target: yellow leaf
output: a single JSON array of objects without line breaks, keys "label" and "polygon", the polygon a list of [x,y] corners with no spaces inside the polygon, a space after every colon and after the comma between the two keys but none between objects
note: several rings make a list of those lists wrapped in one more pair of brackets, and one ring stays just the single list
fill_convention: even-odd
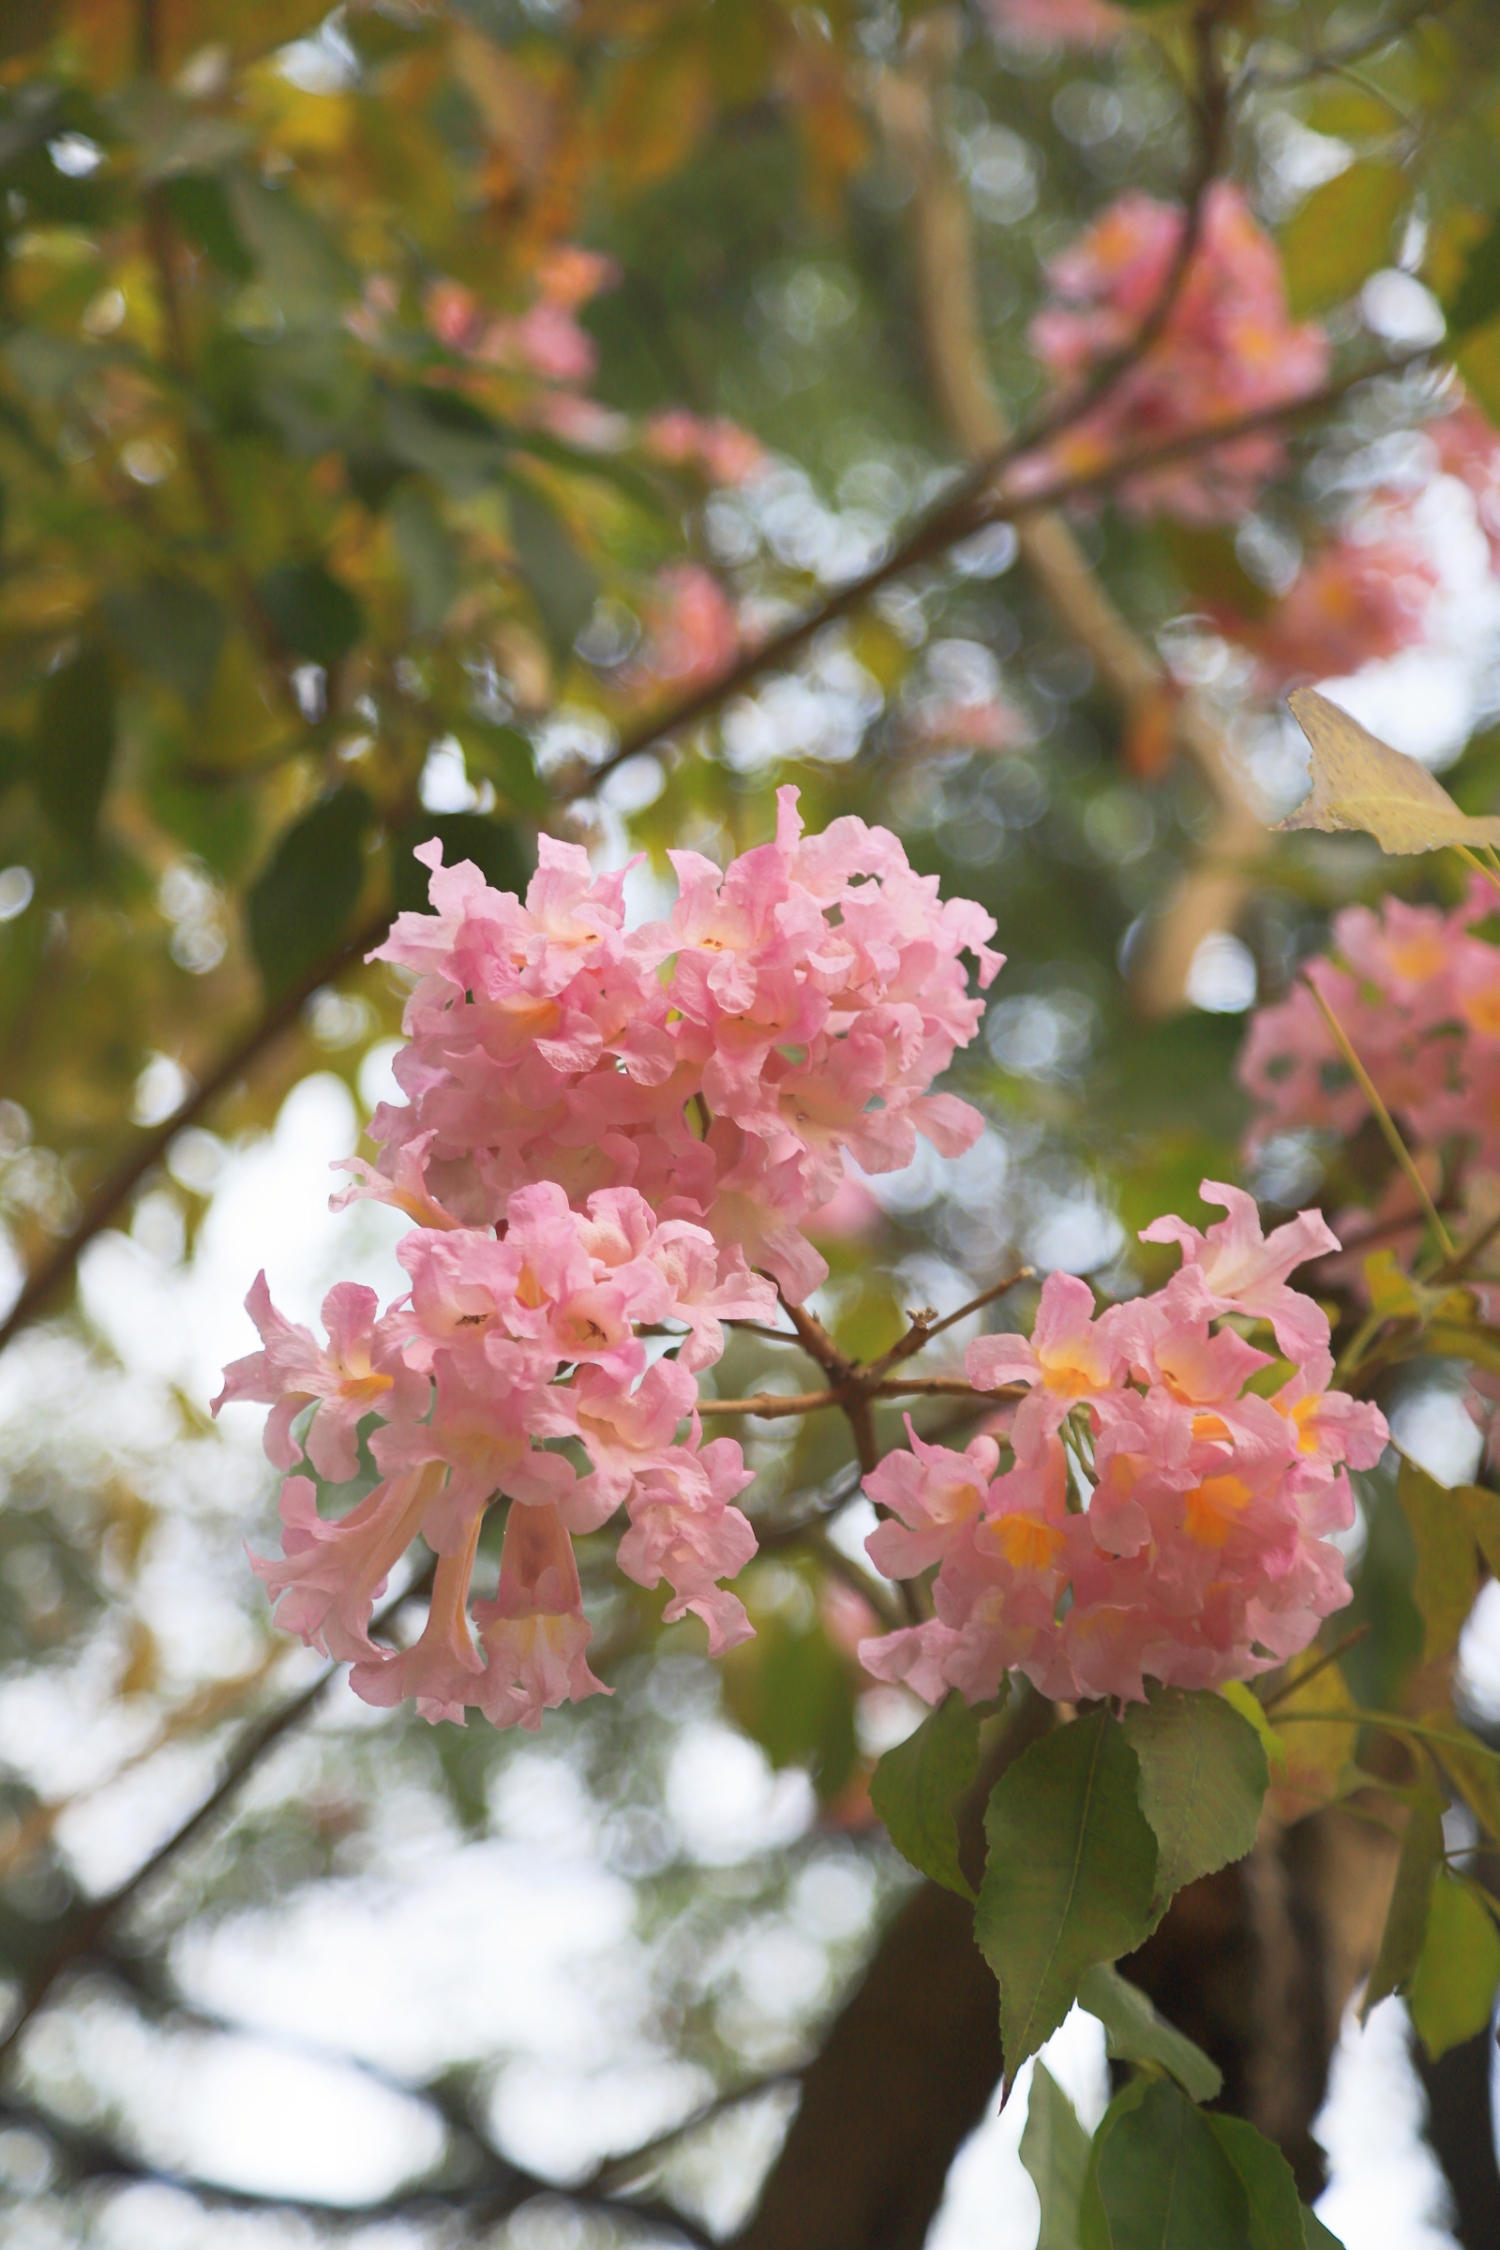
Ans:
[{"label": "yellow leaf", "polygon": [[1389,854],[1409,854],[1450,847],[1500,844],[1500,816],[1465,816],[1424,766],[1380,741],[1337,706],[1312,689],[1295,690],[1287,699],[1311,746],[1312,796],[1277,826],[1282,830],[1365,831]]}]

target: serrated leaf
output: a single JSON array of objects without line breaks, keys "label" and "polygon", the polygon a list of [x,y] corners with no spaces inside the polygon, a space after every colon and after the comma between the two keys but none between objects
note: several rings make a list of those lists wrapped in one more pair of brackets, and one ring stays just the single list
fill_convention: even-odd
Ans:
[{"label": "serrated leaf", "polygon": [[1425,1937],[1433,1886],[1443,1858],[1442,1803],[1435,1798],[1423,1798],[1412,1809],[1403,1840],[1394,1885],[1375,1965],[1370,1974],[1359,2013],[1362,2024],[1379,2001],[1403,1988],[1414,1971]]},{"label": "serrated leaf", "polygon": [[365,879],[363,843],[374,813],[369,798],[358,786],[346,783],[318,803],[281,836],[267,866],[248,893],[246,907],[250,943],[268,995],[273,998],[292,987],[334,951],[347,929]]},{"label": "serrated leaf", "polygon": [[228,623],[222,606],[207,590],[187,580],[152,577],[137,586],[114,588],[104,596],[101,605],[112,634],[125,653],[192,704],[199,704],[209,691]]},{"label": "serrated leaf", "polygon": [[99,644],[87,643],[51,673],[42,685],[32,745],[31,776],[37,799],[56,829],[73,843],[84,848],[92,843],[113,757],[116,733],[115,689],[110,658]]},{"label": "serrated leaf", "polygon": [[1205,2052],[1158,2013],[1147,1995],[1107,1963],[1089,1970],[1079,1984],[1078,2003],[1104,2026],[1109,2056],[1122,2060],[1154,2063],[1169,2071],[1195,2101],[1213,2100],[1222,2088],[1222,2073]]},{"label": "serrated leaf", "polygon": [[1252,2235],[1249,2197],[1240,2174],[1206,2117],[1170,2080],[1164,2078],[1132,2085],[1112,2103],[1096,2135],[1082,2203],[1081,2250],[1259,2250]]},{"label": "serrated leaf", "polygon": [[1286,700],[1311,744],[1312,795],[1293,813],[1274,826],[1279,830],[1361,831],[1372,835],[1384,852],[1410,854],[1460,845],[1500,844],[1500,816],[1471,817],[1462,813],[1428,769],[1379,740],[1333,703],[1308,687],[1291,693]]},{"label": "serrated leaf", "polygon": [[566,661],[576,639],[591,616],[599,590],[599,581],[553,508],[530,487],[512,483],[507,499],[519,570],[537,606],[553,653],[559,664]]},{"label": "serrated leaf", "polygon": [[1500,313],[1500,220],[1495,220],[1469,248],[1460,279],[1445,298],[1443,307],[1451,336],[1457,337],[1484,326]]},{"label": "serrated leaf", "polygon": [[1040,2060],[1033,2067],[1026,2122],[1018,2145],[1021,2161],[1036,2187],[1041,2209],[1041,2222],[1035,2250],[1080,2250],[1079,2235],[1080,2202],[1090,2157],[1091,2137],[1080,2123],[1071,2102]]},{"label": "serrated leaf", "polygon": [[990,1798],[985,1824],[989,1850],[975,1918],[976,1939],[999,1981],[1002,2040],[1008,2082],[1065,2017],[1087,1969],[1133,1950],[1152,1928],[1157,1841],[1138,1804],[1140,1766],[1118,1722],[1102,1707],[1034,1743],[1001,1778]]},{"label": "serrated leaf", "polygon": [[391,888],[394,911],[428,911],[428,869],[414,857],[415,846],[436,838],[443,844],[444,865],[452,867],[466,860],[476,865],[492,888],[524,896],[534,865],[534,857],[514,828],[500,820],[475,813],[436,814],[419,814],[399,829],[391,839]]},{"label": "serrated leaf", "polygon": [[1402,1455],[1398,1478],[1398,1496],[1412,1531],[1417,1557],[1413,1593],[1424,1624],[1423,1661],[1434,1661],[1452,1654],[1478,1592],[1478,1565],[1468,1511],[1457,1494],[1440,1484],[1408,1456]]},{"label": "serrated leaf", "polygon": [[1234,2168],[1245,2191],[1249,2212],[1249,2238],[1254,2250],[1304,2250],[1305,2238],[1303,2212],[1292,2171],[1281,2151],[1246,2120],[1214,2114],[1205,2120]]},{"label": "serrated leaf", "polygon": [[1394,225],[1408,198],[1411,185],[1404,174],[1393,166],[1360,160],[1312,191],[1282,232],[1281,245],[1290,312],[1296,320],[1323,311],[1351,296],[1373,270],[1389,262]]},{"label": "serrated leaf", "polygon": [[935,1708],[909,1738],[883,1754],[870,1781],[870,1800],[898,1851],[921,1872],[966,1899],[976,1896],[959,1863],[955,1805],[976,1777],[979,1758],[979,1718],[956,1691]]},{"label": "serrated leaf", "polygon": [[1213,1692],[1157,1688],[1146,1703],[1132,1705],[1124,1722],[1126,1736],[1140,1763],[1140,1805],[1157,1838],[1158,1864],[1153,1911],[1160,1917],[1179,1888],[1245,1855],[1252,1848],[1269,1777],[1266,1753],[1256,1731],[1224,1698]]},{"label": "serrated leaf", "polygon": [[259,582],[257,593],[282,643],[290,652],[328,668],[339,661],[358,643],[365,630],[364,612],[356,598],[321,565],[313,563],[284,565],[266,574]]},{"label": "serrated leaf", "polygon": [[1408,2011],[1430,2059],[1437,2060],[1444,2052],[1488,2027],[1500,1978],[1500,1933],[1479,1894],[1468,1882],[1440,1871],[1433,1889],[1424,1942],[1407,1990]]}]

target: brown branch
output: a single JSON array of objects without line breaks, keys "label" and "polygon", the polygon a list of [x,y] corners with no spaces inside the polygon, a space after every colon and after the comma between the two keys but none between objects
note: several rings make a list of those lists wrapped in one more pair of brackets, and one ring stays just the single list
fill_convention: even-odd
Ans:
[{"label": "brown branch", "polygon": [[141,1135],[131,1153],[91,1198],[76,1226],[34,1268],[0,1327],[0,1349],[43,1311],[55,1292],[71,1274],[83,1249],[110,1225],[141,1181],[163,1160],[174,1139],[238,1082],[277,1039],[293,1027],[310,996],[359,960],[388,933],[389,916],[383,909],[257,1018],[167,1120]]},{"label": "brown branch", "polygon": [[[1126,710],[1128,728],[1165,725],[1202,770],[1217,803],[1214,827],[1169,912],[1152,931],[1135,983],[1136,999],[1147,1014],[1164,1014],[1181,1004],[1194,955],[1205,934],[1234,925],[1246,889],[1245,864],[1263,849],[1264,830],[1239,781],[1222,730],[1201,698],[1178,696],[1173,680],[1150,646],[1135,633],[1096,577],[1064,516],[1050,508],[1018,523],[1020,553],[1066,630],[1092,658],[1097,674]],[[907,70],[882,74],[877,97],[885,129],[915,179],[914,222],[923,323],[934,387],[949,425],[962,447],[978,458],[992,457],[1010,441],[1010,429],[990,376],[982,332],[971,209],[948,160],[934,117],[935,66],[953,46],[942,19],[934,16],[912,40]],[[1200,242],[1207,198],[1223,155],[1230,95],[1213,50],[1217,10],[1204,6],[1194,17],[1199,83],[1200,148],[1183,228],[1170,274],[1117,371],[1139,362],[1161,339],[1180,298]]]},{"label": "brown branch", "polygon": [[929,1311],[913,1314],[907,1334],[867,1371],[872,1378],[882,1377],[894,1366],[923,1349],[928,1342],[1003,1295],[1022,1281],[1032,1277],[1032,1268],[1022,1265],[953,1312],[939,1319]]},{"label": "brown branch", "polygon": [[[53,1947],[28,1978],[15,2015],[0,2039],[0,2066],[12,2052],[20,2036],[66,1970],[95,1952],[104,1934],[145,1886],[226,1808],[269,1750],[314,1710],[343,1668],[334,1662],[303,1689],[248,1726],[215,1785],[169,1836],[122,1882],[92,1902],[67,1924]],[[434,1566],[430,1566],[373,1616],[371,1631],[378,1632],[391,1621],[402,1605],[429,1590]]]},{"label": "brown branch", "polygon": [[[877,568],[837,590],[815,609],[738,661],[730,670],[627,738],[609,758],[571,782],[558,802],[591,792],[605,775],[638,751],[657,745],[717,707],[738,689],[793,655],[828,624],[856,610],[883,586],[996,521],[1026,522],[1076,498],[1099,496],[1127,478],[1245,436],[1321,415],[1365,382],[1395,373],[1431,354],[1426,347],[1351,372],[1318,390],[1146,446],[1094,471],[1056,479],[1026,495],[985,494],[996,464],[986,463],[965,482],[963,497],[936,510]],[[317,965],[296,989],[256,1022],[173,1117],[138,1143],[135,1153],[91,1199],[79,1224],[35,1270],[0,1329],[0,1349],[36,1315],[70,1272],[81,1250],[105,1228],[175,1137],[257,1061],[261,1053],[292,1021],[304,1000],[384,939],[391,919],[384,911]]]}]

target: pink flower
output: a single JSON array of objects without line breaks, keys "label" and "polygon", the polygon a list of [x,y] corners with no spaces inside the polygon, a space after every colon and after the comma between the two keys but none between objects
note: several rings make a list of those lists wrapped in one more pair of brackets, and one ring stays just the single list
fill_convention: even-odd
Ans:
[{"label": "pink flower", "polygon": [[1291,685],[1356,673],[1365,663],[1392,655],[1423,640],[1430,598],[1440,579],[1435,561],[1410,537],[1389,536],[1360,540],[1344,534],[1312,556],[1288,591],[1263,619],[1249,620],[1218,608],[1210,611],[1221,630],[1247,648],[1257,659],[1257,684],[1263,694],[1278,695]]},{"label": "pink flower", "polygon": [[984,0],[985,11],[995,31],[1019,46],[1085,48],[1117,42],[1131,26],[1128,12],[1103,0]]},{"label": "pink flower", "polygon": [[738,1573],[756,1552],[755,1534],[742,1512],[727,1503],[751,1480],[737,1445],[720,1438],[700,1447],[695,1423],[691,1444],[661,1450],[637,1478],[629,1504],[631,1523],[616,1552],[620,1569],[648,1589],[665,1579],[674,1591],[662,1615],[668,1624],[692,1610],[709,1626],[709,1654],[716,1656],[753,1633],[741,1602],[715,1581]]},{"label": "pink flower", "polygon": [[[877,1568],[906,1577],[937,1566],[931,1621],[860,1646],[865,1668],[937,1702],[953,1687],[975,1702],[994,1695],[1003,1672],[1021,1670],[1050,1698],[1143,1697],[1147,1678],[1194,1689],[1246,1678],[1306,1646],[1321,1619],[1349,1598],[1339,1551],[1328,1540],[1352,1521],[1353,1501],[1343,1467],[1372,1467],[1387,1441],[1378,1409],[1328,1390],[1327,1324],[1316,1306],[1287,1288],[1286,1273],[1334,1239],[1313,1212],[1264,1238],[1251,1199],[1206,1181],[1201,1192],[1231,1214],[1205,1236],[1179,1220],[1159,1220],[1145,1238],[1182,1241],[1185,1265],[1161,1292],[1117,1305],[1096,1321],[1091,1291],[1069,1276],[1048,1277],[1032,1338],[986,1337],[969,1349],[970,1378],[984,1387],[1019,1381],[1030,1389],[1011,1426],[1012,1468],[995,1477],[995,1442],[980,1438],[961,1457],[913,1438],[911,1455],[889,1457],[866,1482],[871,1498],[894,1513],[866,1542]],[[1273,1322],[1282,1348],[1300,1364],[1270,1399],[1250,1387],[1273,1362],[1221,1321],[1245,1310]]]},{"label": "pink flower", "polygon": [[655,590],[647,606],[651,637],[646,661],[651,674],[688,686],[715,679],[730,667],[739,651],[740,633],[736,611],[718,580],[696,563],[671,564],[657,574]]},{"label": "pink flower", "polygon": [[519,1723],[533,1732],[540,1727],[542,1711],[598,1693],[612,1694],[592,1673],[585,1658],[592,1632],[583,1614],[580,1583],[571,1540],[555,1509],[515,1504],[507,1520],[496,1601],[475,1605],[487,1661],[480,1692],[472,1696],[497,1728]]},{"label": "pink flower", "polygon": [[644,427],[643,442],[646,453],[671,466],[695,466],[713,483],[731,486],[742,484],[760,472],[768,458],[757,439],[725,418],[706,420],[681,409],[674,409],[652,416]]},{"label": "pink flower", "polygon": [[1500,436],[1484,413],[1463,395],[1455,410],[1428,424],[1426,434],[1434,446],[1441,471],[1465,484],[1473,498],[1478,525],[1489,545],[1492,568],[1500,568]]},{"label": "pink flower", "polygon": [[292,1433],[292,1424],[308,1405],[317,1403],[307,1447],[320,1474],[336,1483],[352,1479],[357,1471],[356,1429],[361,1420],[375,1411],[395,1420],[424,1412],[428,1386],[404,1366],[392,1324],[376,1322],[378,1302],[373,1291],[353,1283],[339,1283],[325,1296],[322,1312],[330,1343],[325,1351],[302,1326],[288,1321],[272,1306],[265,1274],[260,1272],[245,1303],[267,1347],[226,1367],[223,1388],[211,1407],[215,1417],[227,1401],[244,1399],[273,1405],[263,1436],[266,1453],[275,1466],[289,1470],[304,1456]]},{"label": "pink flower", "polygon": [[319,1517],[313,1480],[300,1476],[288,1478],[282,1488],[283,1559],[251,1557],[252,1565],[272,1596],[278,1625],[333,1658],[358,1660],[376,1654],[367,1634],[370,1617],[392,1570],[415,1538],[441,1482],[441,1470],[425,1465],[385,1480],[337,1523]]},{"label": "pink flower", "polygon": [[[1302,394],[1321,383],[1328,365],[1328,343],[1320,327],[1290,323],[1278,250],[1257,224],[1239,187],[1221,180],[1210,189],[1190,270],[1157,341],[1113,387],[1107,401],[1067,430],[1027,474],[1087,474],[1123,453]],[[1047,268],[1053,298],[1032,323],[1031,343],[1039,358],[1060,382],[1075,382],[1136,337],[1166,288],[1184,226],[1184,213],[1133,190],[1123,195]],[[1279,472],[1286,454],[1280,436],[1256,434],[1233,440],[1204,457],[1142,473],[1120,487],[1124,504],[1139,513],[1168,513],[1190,522],[1231,521],[1253,503],[1265,481]]]},{"label": "pink flower", "polygon": [[1295,1360],[1321,1360],[1328,1350],[1328,1318],[1310,1298],[1289,1288],[1286,1277],[1297,1266],[1340,1247],[1320,1213],[1306,1210],[1265,1238],[1254,1199],[1240,1189],[1206,1180],[1199,1187],[1203,1200],[1224,1207],[1230,1215],[1203,1233],[1176,1216],[1161,1217],[1142,1232],[1141,1240],[1179,1243],[1185,1268],[1195,1268],[1206,1293],[1205,1309],[1215,1313],[1238,1310],[1270,1322],[1281,1350]]},{"label": "pink flower", "polygon": [[1121,1365],[1108,1320],[1095,1322],[1093,1292],[1085,1281],[1056,1271],[1044,1283],[1031,1340],[1010,1334],[982,1336],[969,1345],[964,1363],[970,1380],[978,1389],[996,1389],[1015,1382],[1034,1388],[1016,1417],[1017,1443],[1024,1450],[1036,1435],[1054,1430],[1077,1402],[1112,1388]]}]

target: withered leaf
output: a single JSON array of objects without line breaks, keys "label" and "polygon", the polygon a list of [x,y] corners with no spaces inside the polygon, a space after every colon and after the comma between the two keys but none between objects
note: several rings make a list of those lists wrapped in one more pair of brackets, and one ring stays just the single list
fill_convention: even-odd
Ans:
[{"label": "withered leaf", "polygon": [[1449,847],[1500,844],[1500,816],[1477,817],[1464,815],[1435,778],[1421,763],[1383,743],[1336,705],[1312,689],[1296,689],[1286,700],[1311,744],[1312,794],[1278,826],[1281,830],[1362,831],[1370,834],[1387,854],[1411,854]]}]

